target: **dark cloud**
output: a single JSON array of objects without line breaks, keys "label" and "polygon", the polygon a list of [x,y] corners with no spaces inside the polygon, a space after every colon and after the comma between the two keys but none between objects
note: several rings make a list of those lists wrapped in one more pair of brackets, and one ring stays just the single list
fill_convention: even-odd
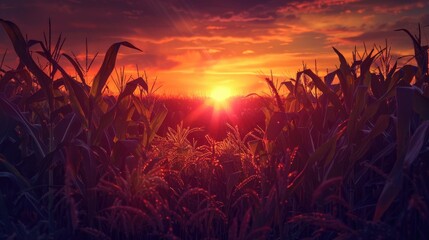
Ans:
[{"label": "dark cloud", "polygon": [[140,54],[126,55],[124,59],[121,60],[124,62],[139,63],[139,68],[154,70],[169,70],[179,65],[180,63],[176,61],[169,59],[168,56],[160,54],[148,53],[144,53]]},{"label": "dark cloud", "polygon": [[303,53],[320,52],[321,48],[325,48],[329,47],[329,46],[326,35],[318,32],[304,32],[306,33],[299,34],[295,36],[294,36],[293,40],[290,44],[286,45],[290,52],[295,53]]},{"label": "dark cloud", "polygon": [[354,42],[362,42],[360,43],[367,42],[376,42],[383,41],[387,39],[397,39],[399,35],[398,33],[392,30],[393,31],[369,31],[352,37],[344,38],[346,40]]}]

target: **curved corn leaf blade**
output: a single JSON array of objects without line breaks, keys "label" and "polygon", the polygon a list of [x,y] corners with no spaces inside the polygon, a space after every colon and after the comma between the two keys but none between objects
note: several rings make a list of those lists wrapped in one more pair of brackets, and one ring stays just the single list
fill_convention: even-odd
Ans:
[{"label": "curved corn leaf blade", "polygon": [[335,71],[328,73],[324,78],[324,80],[327,85],[327,86],[331,87],[332,83],[335,78],[336,75],[338,75],[338,70],[335,70]]},{"label": "curved corn leaf blade", "polygon": [[84,87],[75,80],[48,54],[48,51],[41,41],[36,41],[35,42],[40,44],[40,45],[44,51],[43,55],[55,68],[59,70],[63,77],[63,82],[69,92],[69,96],[72,106],[79,115],[85,127],[89,126],[89,120],[90,113],[88,105],[88,95]]},{"label": "curved corn leaf blade", "polygon": [[289,113],[281,112],[274,112],[274,113],[268,116],[268,120],[266,127],[265,135],[264,138],[269,141],[273,141],[277,139],[277,137],[281,134],[284,127],[286,126],[287,122],[298,118],[298,114],[293,112],[287,112]]},{"label": "curved corn leaf blade", "polygon": [[58,141],[57,144],[63,144],[69,142],[75,137],[82,132],[81,124],[78,119],[78,118],[75,113],[69,113],[56,125],[54,131],[55,135],[55,139]]},{"label": "curved corn leaf blade", "polygon": [[322,91],[327,96],[330,101],[337,109],[339,111],[344,114],[346,114],[346,112],[341,102],[336,94],[321,80],[321,78],[314,73],[309,69],[308,69],[301,72],[299,72],[297,78],[301,76],[301,74],[305,74],[310,77],[313,81],[316,87]]},{"label": "curved corn leaf blade", "polygon": [[130,95],[133,94],[137,86],[141,86],[147,93],[148,91],[148,86],[145,80],[141,77],[138,78],[127,83],[125,87],[123,92],[121,92],[118,98],[118,103],[125,97]]},{"label": "curved corn leaf blade", "polygon": [[[373,142],[375,138],[381,134],[388,128],[390,120],[390,115],[381,115],[377,120],[374,126],[371,131],[361,142],[356,148],[357,149],[351,157],[352,161],[352,163],[354,163],[363,157],[374,143]],[[353,168],[353,165],[349,166]]]},{"label": "curved corn leaf blade", "polygon": [[33,140],[36,146],[37,150],[43,159],[46,156],[43,144],[37,137],[35,131],[33,127],[22,114],[21,112],[16,105],[10,102],[5,98],[1,95],[0,96],[0,109],[10,117],[21,123]]},{"label": "curved corn leaf blade", "polygon": [[356,124],[358,123],[359,117],[364,109],[366,105],[367,93],[368,87],[364,86],[358,86],[356,89],[353,106],[350,111],[349,119],[347,123],[347,128],[349,139],[353,142],[354,142],[358,128],[356,128]]},{"label": "curved corn leaf blade", "polygon": [[[127,83],[123,92],[121,92],[114,106],[101,116],[100,123],[94,135],[93,136],[92,142],[95,143],[99,141],[102,134],[109,126],[111,126],[115,119],[117,115],[118,107],[124,98],[128,96],[133,94],[134,90],[139,86],[143,87],[146,91],[148,91],[148,87],[146,82],[145,82],[143,78],[140,77]],[[159,116],[157,117],[165,118],[166,114],[165,115],[165,116]],[[134,104],[136,104],[135,101]]]},{"label": "curved corn leaf blade", "polygon": [[[46,96],[43,91],[43,89],[40,89],[35,92],[35,93],[28,97],[25,101],[26,104],[30,104],[32,103],[44,101],[46,100]],[[53,87],[54,95],[56,100],[61,100],[59,99],[64,97],[62,96],[58,96],[55,94],[61,86],[64,86],[64,80],[65,79],[61,78],[56,80],[53,82]]]},{"label": "curved corn leaf blade", "polygon": [[156,113],[154,118],[150,120],[150,128],[151,130],[149,135],[148,136],[147,140],[148,140],[147,144],[149,144],[152,142],[156,135],[159,129],[167,116],[168,110],[165,106],[166,105],[161,105],[161,106]]},{"label": "curved corn leaf blade", "polygon": [[326,192],[333,186],[339,185],[342,183],[343,179],[343,178],[341,175],[340,177],[336,177],[325,180],[313,191],[312,198],[312,202],[314,203],[322,198],[325,193]]},{"label": "curved corn leaf blade", "polygon": [[280,96],[275,86],[274,85],[273,80],[269,78],[265,78],[266,83],[267,83],[270,88],[271,92],[272,92],[277,103],[277,105],[279,109],[281,112],[285,112],[284,106]]},{"label": "curved corn leaf blade", "polygon": [[417,78],[416,85],[420,87],[425,78],[423,76],[427,76],[428,70],[428,46],[422,46],[421,43],[421,29],[419,24],[419,36],[414,36],[406,29],[398,29],[395,31],[404,31],[411,39],[413,43],[414,47],[414,56],[416,60],[419,70],[419,77]]},{"label": "curved corn leaf blade", "polygon": [[265,132],[265,139],[269,141],[273,141],[277,139],[277,137],[281,134],[283,129],[287,122],[287,114],[283,112],[274,112],[271,116]]},{"label": "curved corn leaf blade", "polygon": [[95,131],[95,134],[92,134],[91,137],[91,142],[93,145],[97,145],[98,142],[99,144],[100,139],[107,128],[111,126],[116,116],[116,109],[117,108],[113,107],[101,116],[99,125],[98,126]]},{"label": "curved corn leaf blade", "polygon": [[304,105],[305,109],[310,112],[314,110],[313,106],[309,97],[311,95],[307,93],[303,85],[299,83],[298,82],[295,86],[295,95],[298,101],[302,103]]},{"label": "curved corn leaf blade", "polygon": [[30,188],[31,186],[30,182],[11,164],[0,156],[0,165],[3,165],[8,172],[9,173],[10,173],[13,178],[22,189]]},{"label": "curved corn leaf blade", "polygon": [[[369,71],[374,59],[380,54],[383,52],[381,51],[376,54],[377,55],[372,56],[374,49],[372,49],[368,55],[362,62],[360,65],[360,71],[361,77],[365,77],[367,73],[368,75],[369,73]],[[366,86],[368,86],[367,84]]]},{"label": "curved corn leaf blade", "polygon": [[79,65],[72,57],[67,54],[63,53],[62,55],[72,64],[75,70],[79,76],[82,82],[85,86],[87,86],[83,73]]},{"label": "curved corn leaf blade", "polygon": [[340,67],[337,75],[339,79],[341,87],[343,91],[342,92],[344,96],[346,107],[347,105],[348,109],[352,107],[351,106],[353,98],[354,85],[356,84],[356,80],[353,75],[351,67],[350,67],[342,53],[335,48],[333,46],[333,49],[338,56],[340,61]]},{"label": "curved corn leaf blade", "polygon": [[92,86],[90,92],[90,97],[91,95],[94,99],[98,99],[98,98],[101,94],[101,92],[114,68],[116,60],[116,59],[120,46],[124,46],[127,47],[141,51],[141,50],[130,43],[125,41],[123,42],[119,42],[112,45],[110,47],[106,53],[105,57],[103,61],[102,65],[94,78],[92,82]]},{"label": "curved corn leaf blade", "polygon": [[396,89],[397,111],[397,116],[398,120],[397,125],[397,158],[393,167],[387,179],[384,187],[377,202],[377,203],[373,219],[378,222],[401,191],[403,182],[403,171],[404,161],[409,142],[410,128],[410,124],[412,113],[412,102],[414,91],[414,89],[409,87],[399,87]]},{"label": "curved corn leaf blade", "polygon": [[287,90],[288,88],[289,93],[293,94],[294,92],[294,88],[295,88],[293,83],[291,82],[293,81],[285,81],[280,84],[286,86]]},{"label": "curved corn leaf blade", "polygon": [[337,134],[331,138],[325,143],[318,148],[316,150],[310,157],[308,161],[309,161],[310,166],[313,166],[316,162],[317,161],[324,161],[324,167],[327,168],[332,162],[337,146],[337,141],[339,138],[341,134],[339,133]]},{"label": "curved corn leaf blade", "polygon": [[429,135],[428,131],[429,127],[429,121],[427,120],[420,124],[413,135],[410,139],[410,142],[408,150],[406,154],[404,162],[404,166],[405,168],[409,168],[417,158],[423,146],[424,146],[426,137]]},{"label": "curved corn leaf blade", "polygon": [[52,79],[38,67],[36,63],[30,55],[27,43],[18,27],[13,23],[6,20],[0,19],[0,22],[12,42],[14,49],[20,60],[28,69],[31,72],[35,75],[41,86],[48,98],[49,105],[52,107],[53,105],[53,96],[52,83]]}]

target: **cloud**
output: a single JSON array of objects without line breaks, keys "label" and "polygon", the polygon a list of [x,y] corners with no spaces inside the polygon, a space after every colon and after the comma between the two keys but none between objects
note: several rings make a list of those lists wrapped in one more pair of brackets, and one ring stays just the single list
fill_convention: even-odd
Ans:
[{"label": "cloud", "polygon": [[209,25],[211,26],[206,26],[206,29],[209,30],[221,30],[227,28],[223,26],[217,26]]},{"label": "cloud", "polygon": [[241,53],[245,55],[248,54],[252,54],[256,53],[252,50],[246,50]]},{"label": "cloud", "polygon": [[148,53],[150,54],[144,54],[141,56],[137,56],[133,59],[134,58],[127,59],[128,61],[126,62],[138,62],[140,66],[144,69],[161,70],[168,70],[172,69],[180,64],[179,62],[172,60],[167,56],[165,55],[156,54],[152,54]]},{"label": "cloud", "polygon": [[[368,0],[233,0],[204,1],[198,0],[105,0],[23,1],[3,0],[0,4],[1,17],[15,22],[30,39],[43,39],[43,32],[48,30],[48,18],[51,18],[55,39],[61,31],[66,38],[64,52],[82,54],[85,50],[85,39],[88,38],[90,54],[98,52],[102,55],[112,43],[126,40],[141,48],[145,53],[137,53],[121,48],[119,63],[126,65],[136,63],[143,68],[159,72],[160,76],[169,77],[174,76],[173,72],[191,75],[197,78],[208,73],[221,72],[250,73],[262,68],[282,69],[280,66],[293,68],[292,71],[304,61],[319,59],[326,60],[326,65],[336,57],[330,46],[338,47],[349,53],[355,46],[384,44],[386,37],[393,47],[394,53],[398,55],[412,49],[409,38],[404,34],[393,30],[400,28],[410,29],[412,33],[417,33],[417,23],[429,25],[429,4],[424,1],[382,0],[378,1]],[[0,50],[13,49],[4,32],[0,31]],[[13,59],[12,54],[8,54],[7,59]]]}]

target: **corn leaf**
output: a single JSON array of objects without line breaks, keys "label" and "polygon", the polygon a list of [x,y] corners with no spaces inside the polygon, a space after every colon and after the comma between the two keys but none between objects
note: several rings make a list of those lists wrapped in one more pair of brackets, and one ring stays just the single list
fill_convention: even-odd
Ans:
[{"label": "corn leaf", "polygon": [[368,87],[364,86],[358,86],[356,90],[356,94],[353,106],[350,111],[350,114],[349,119],[347,123],[347,129],[350,141],[354,142],[355,141],[356,133],[359,129],[355,127],[357,123],[360,115],[364,108],[365,108],[366,104],[367,93]]},{"label": "corn leaf", "polygon": [[356,79],[355,80],[353,73],[352,75],[352,70],[345,58],[340,51],[333,47],[333,49],[338,56],[340,61],[340,67],[337,75],[339,79],[341,87],[343,91],[342,92],[344,96],[345,102],[347,107],[350,108],[352,104],[353,96],[354,86]]},{"label": "corn leaf", "polygon": [[428,120],[429,120],[429,98],[428,98],[423,95],[418,91],[415,91],[414,95],[413,96],[413,110],[419,114],[421,119]]},{"label": "corn leaf", "polygon": [[89,118],[90,112],[88,106],[88,95],[84,88],[65,71],[50,55],[48,51],[41,41],[34,41],[40,44],[43,50],[44,50],[42,56],[46,57],[46,58],[54,67],[60,71],[63,77],[64,84],[69,92],[69,97],[71,101],[72,106],[79,115],[85,127],[89,126]]},{"label": "corn leaf", "polygon": [[0,96],[0,109],[10,117],[14,119],[20,123],[26,130],[33,140],[36,146],[37,150],[43,159],[46,156],[43,144],[37,137],[35,128],[32,126],[22,114],[19,108],[14,104],[1,95]]},{"label": "corn leaf", "polygon": [[374,143],[374,139],[385,131],[389,125],[390,120],[390,116],[388,115],[381,115],[377,120],[375,124],[370,133],[366,136],[364,138],[361,142],[356,148],[357,149],[351,157],[353,163],[360,159],[364,156],[369,149]]},{"label": "corn leaf", "polygon": [[10,175],[22,189],[27,189],[31,187],[31,185],[30,183],[14,166],[0,156],[0,166],[3,165],[8,172],[6,173],[10,173]]},{"label": "corn leaf", "polygon": [[397,111],[397,116],[398,120],[397,127],[397,158],[378,200],[373,218],[375,221],[379,221],[401,191],[403,182],[403,171],[404,161],[406,153],[410,131],[410,124],[412,113],[412,102],[414,91],[414,89],[407,87],[398,87],[396,91]]},{"label": "corn leaf", "polygon": [[92,82],[92,86],[90,92],[90,96],[97,100],[100,95],[101,95],[101,92],[107,81],[114,68],[116,60],[116,59],[120,46],[123,46],[128,47],[140,51],[142,51],[130,43],[125,41],[123,42],[119,42],[112,45],[110,47],[106,53],[105,57],[103,61],[102,65],[94,78]]},{"label": "corn leaf", "polygon": [[140,77],[136,79],[128,82],[127,83],[123,91],[124,92],[121,92],[118,98],[118,103],[125,97],[130,95],[133,94],[137,86],[141,86],[147,93],[148,91],[148,86],[146,82],[143,78]]},{"label": "corn leaf", "polygon": [[31,72],[35,75],[41,86],[48,98],[49,104],[52,108],[53,102],[52,81],[38,66],[31,56],[28,47],[27,43],[24,38],[19,28],[15,24],[11,22],[6,20],[0,19],[0,22],[12,42],[14,49],[20,60],[28,69]]},{"label": "corn leaf", "polygon": [[150,128],[151,130],[148,136],[147,141],[148,139],[148,144],[152,142],[162,124],[167,116],[168,110],[165,106],[166,105],[161,105],[161,106],[155,115],[155,117],[151,120],[150,124]]},{"label": "corn leaf", "polygon": [[281,133],[288,120],[291,120],[293,116],[293,113],[275,112],[270,116],[269,121],[268,125],[267,123],[267,128],[265,132],[265,139],[269,140],[270,141],[276,140],[277,138]]},{"label": "corn leaf", "polygon": [[299,72],[297,78],[301,76],[301,74],[305,74],[309,76],[313,81],[316,87],[322,91],[327,97],[331,103],[335,106],[337,110],[344,114],[346,113],[342,104],[337,95],[321,80],[319,76],[318,76],[309,69]]},{"label": "corn leaf", "polygon": [[81,80],[83,84],[87,86],[83,73],[79,65],[72,57],[67,54],[63,53],[62,55],[72,64],[74,68]]},{"label": "corn leaf", "polygon": [[413,135],[410,139],[410,143],[405,157],[404,164],[405,168],[409,168],[417,158],[421,151],[427,137],[428,135],[429,123],[428,119],[419,125],[419,126],[415,131]]}]

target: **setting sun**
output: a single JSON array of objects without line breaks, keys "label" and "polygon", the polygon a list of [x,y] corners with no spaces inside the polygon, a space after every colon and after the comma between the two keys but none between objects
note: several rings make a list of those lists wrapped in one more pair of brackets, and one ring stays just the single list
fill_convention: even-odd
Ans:
[{"label": "setting sun", "polygon": [[217,87],[212,89],[210,96],[211,99],[217,102],[224,102],[228,99],[233,96],[232,90],[231,89],[227,87],[221,86],[222,87]]}]

